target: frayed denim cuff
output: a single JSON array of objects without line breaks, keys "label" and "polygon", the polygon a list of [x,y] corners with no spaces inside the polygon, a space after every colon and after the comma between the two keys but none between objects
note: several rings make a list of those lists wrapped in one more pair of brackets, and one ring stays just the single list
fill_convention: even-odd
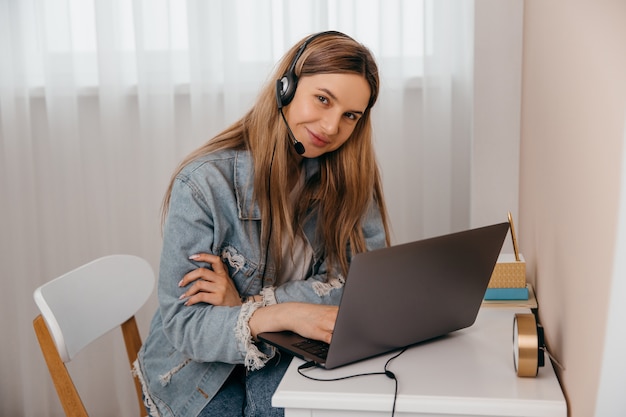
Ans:
[{"label": "frayed denim cuff", "polygon": [[264,306],[267,306],[277,304],[277,302],[275,294],[275,287],[266,287],[261,290],[260,294],[262,297],[263,301],[262,301]]},{"label": "frayed denim cuff", "polygon": [[[243,304],[237,322],[235,332],[235,336],[245,352],[244,364],[247,370],[258,370],[265,366],[265,363],[274,356],[274,350],[268,347],[262,346],[255,344],[250,331],[249,322],[251,316],[256,310],[264,306],[263,302],[250,301]],[[264,347],[265,352],[259,348]]]}]

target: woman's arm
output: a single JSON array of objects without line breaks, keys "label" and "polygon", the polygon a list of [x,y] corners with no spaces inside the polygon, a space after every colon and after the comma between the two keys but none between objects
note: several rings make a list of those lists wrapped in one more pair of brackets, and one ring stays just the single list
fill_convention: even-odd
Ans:
[{"label": "woman's arm", "polygon": [[159,279],[158,294],[160,314],[163,320],[163,331],[174,348],[195,361],[208,362],[244,363],[250,349],[250,345],[237,336],[242,308],[240,304],[233,307],[225,306],[233,302],[224,302],[224,306],[205,303],[190,304],[188,299],[180,299],[187,289],[180,286],[181,278],[198,270],[205,274],[214,267],[198,260],[188,259],[193,255],[209,250],[216,251],[214,236],[215,227],[212,206],[206,202],[213,196],[201,194],[195,184],[184,178],[175,180],[170,206],[164,230],[163,247],[159,269]]},{"label": "woman's arm", "polygon": [[320,340],[330,344],[338,310],[337,306],[289,302],[262,307],[255,311],[249,321],[249,325],[252,336],[256,338],[259,333],[266,332],[289,330],[308,338]]},{"label": "woman's arm", "polygon": [[[289,330],[309,338],[330,342],[337,314],[338,308],[334,306],[304,303],[291,302],[261,307],[253,313],[248,323],[252,337],[256,338],[257,334],[264,332]],[[178,285],[182,287],[189,286],[180,298],[185,301],[185,305],[189,306],[199,303],[206,303],[215,306],[237,306],[242,304],[237,291],[220,258],[214,255],[204,253],[191,256],[191,259],[211,264],[212,269],[204,268],[198,268],[186,274]]]}]

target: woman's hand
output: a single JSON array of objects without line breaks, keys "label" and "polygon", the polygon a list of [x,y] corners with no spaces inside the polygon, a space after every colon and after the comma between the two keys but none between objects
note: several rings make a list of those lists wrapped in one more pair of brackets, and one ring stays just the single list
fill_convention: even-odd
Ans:
[{"label": "woman's hand", "polygon": [[293,324],[290,330],[304,337],[312,339],[319,340],[330,343],[335,325],[338,311],[338,307],[334,306],[313,304],[295,303],[292,320]]},{"label": "woman's hand", "polygon": [[301,336],[330,343],[336,320],[338,311],[338,306],[290,302],[292,303],[282,303],[263,307],[255,311],[249,321],[249,325],[252,336],[256,338],[257,334],[264,332],[289,330],[301,335]]},{"label": "woman's hand", "polygon": [[180,297],[180,299],[187,299],[184,305],[188,306],[202,302],[217,306],[236,306],[241,305],[241,300],[238,292],[227,270],[220,257],[210,254],[202,253],[191,256],[190,259],[211,264],[212,269],[204,268],[198,268],[186,274],[179,283],[179,287],[184,287],[193,283]]}]

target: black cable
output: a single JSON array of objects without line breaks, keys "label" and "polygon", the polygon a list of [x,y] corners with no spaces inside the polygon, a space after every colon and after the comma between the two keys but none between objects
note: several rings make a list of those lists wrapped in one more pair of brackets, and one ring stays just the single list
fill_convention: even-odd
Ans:
[{"label": "black cable", "polygon": [[266,242],[263,266],[261,278],[261,290],[265,287],[264,283],[265,279],[266,268],[269,258],[269,249],[271,238],[273,221],[272,214],[271,187],[271,183],[272,171],[276,148],[276,142],[274,142],[273,150],[269,167],[268,180],[268,187],[267,191],[269,203],[269,211],[268,215],[269,223],[269,227],[268,234]]},{"label": "black cable", "polygon": [[387,369],[391,361],[403,354],[409,347],[405,347],[398,353],[387,360],[385,364],[382,372],[376,372],[356,374],[341,377],[325,379],[309,376],[302,372],[305,370],[313,367],[316,365],[312,360],[301,365],[297,369],[298,373],[304,377],[315,381],[326,382],[345,380],[357,377],[380,375],[384,375],[391,379],[395,382],[393,405],[391,417],[395,415],[396,402],[398,391],[398,380],[394,373]]}]

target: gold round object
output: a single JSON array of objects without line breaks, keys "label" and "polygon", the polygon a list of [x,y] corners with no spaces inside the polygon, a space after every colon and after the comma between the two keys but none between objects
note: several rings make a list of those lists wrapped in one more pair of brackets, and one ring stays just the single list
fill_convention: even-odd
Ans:
[{"label": "gold round object", "polygon": [[534,314],[530,313],[525,314],[517,313],[514,318],[513,325],[513,343],[514,365],[516,372],[519,377],[535,377],[538,372],[538,368],[541,364],[539,359],[541,344],[538,332],[538,328]]}]

